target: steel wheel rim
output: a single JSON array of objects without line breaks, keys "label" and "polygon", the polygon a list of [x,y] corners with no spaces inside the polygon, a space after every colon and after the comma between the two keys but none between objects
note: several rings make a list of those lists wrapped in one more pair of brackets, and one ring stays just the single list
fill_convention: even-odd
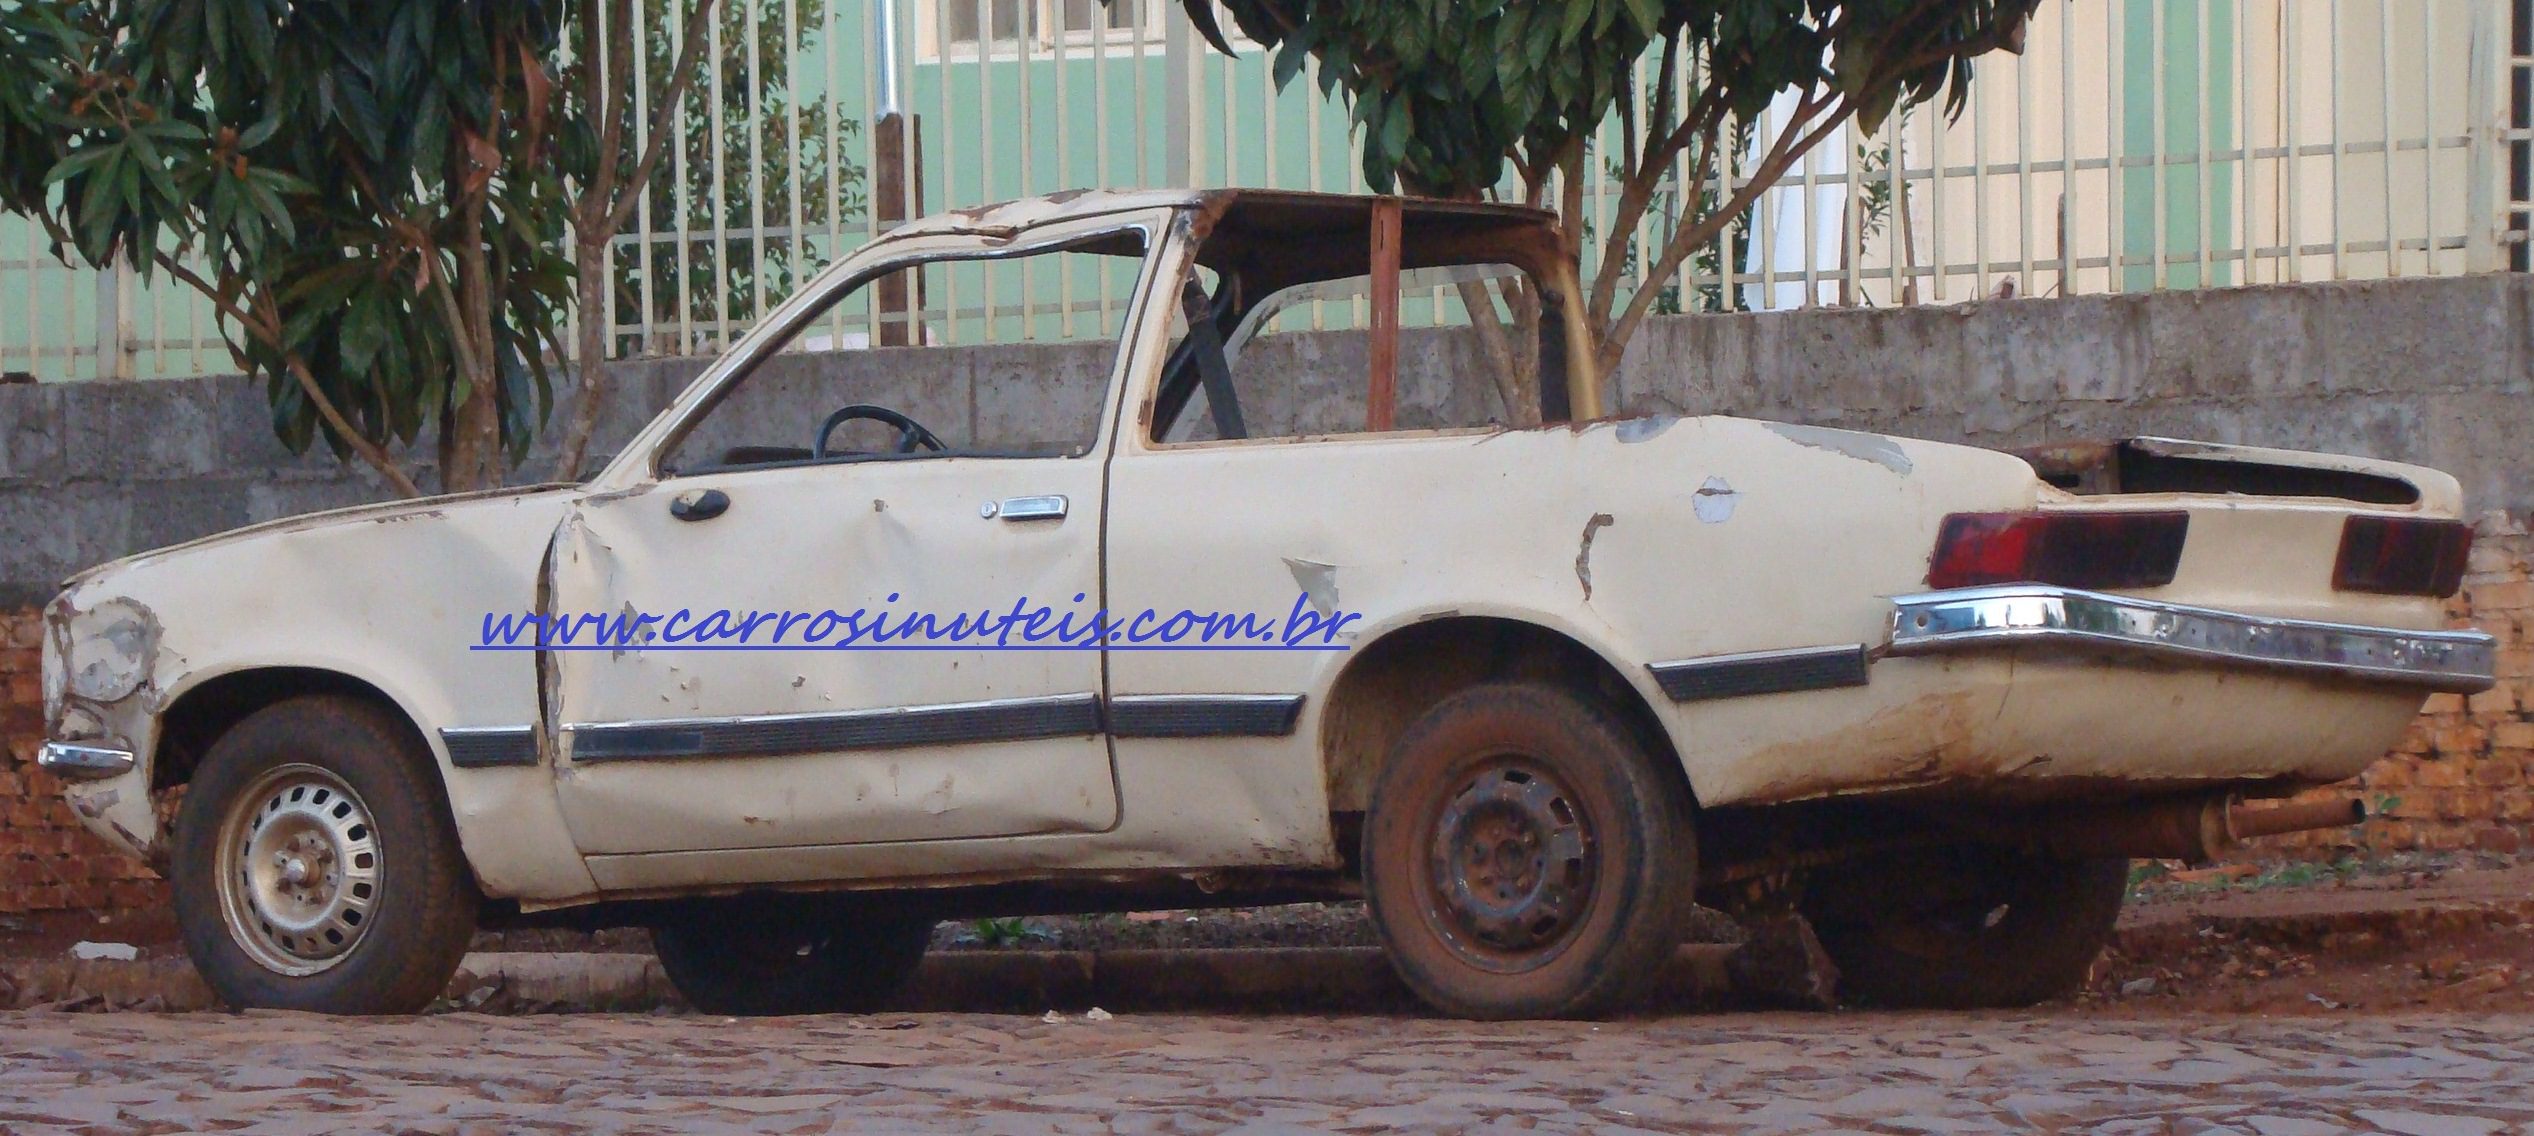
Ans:
[{"label": "steel wheel rim", "polygon": [[264,773],[226,809],[220,830],[218,888],[222,916],[231,940],[261,967],[293,978],[316,974],[343,962],[368,932],[381,894],[384,864],[373,816],[358,795],[334,772],[308,764],[288,764]]},{"label": "steel wheel rim", "polygon": [[1516,972],[1543,966],[1563,951],[1589,910],[1597,873],[1598,848],[1587,813],[1574,791],[1546,767],[1516,755],[1504,755],[1477,762],[1456,778],[1457,786],[1437,811],[1429,834],[1424,895],[1428,918],[1454,952],[1469,963],[1491,971]]}]

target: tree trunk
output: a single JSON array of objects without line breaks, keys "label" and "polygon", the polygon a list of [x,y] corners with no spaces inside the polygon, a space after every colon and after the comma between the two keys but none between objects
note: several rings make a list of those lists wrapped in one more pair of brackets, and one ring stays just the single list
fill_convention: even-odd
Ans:
[{"label": "tree trunk", "polygon": [[450,443],[442,448],[447,457],[441,473],[441,490],[451,493],[498,487],[502,481],[500,434],[497,398],[488,376],[470,378],[470,395],[455,407],[453,415],[443,421],[443,430],[449,432]]},{"label": "tree trunk", "polygon": [[575,245],[576,304],[581,318],[573,354],[578,388],[555,475],[562,481],[580,481],[585,475],[583,467],[605,392],[606,333],[612,320],[605,242],[612,232],[595,232],[593,226],[575,226],[584,229]]},{"label": "tree trunk", "polygon": [[446,459],[440,477],[445,492],[461,492],[498,487],[503,481],[503,458],[499,401],[499,380],[493,332],[495,293],[482,241],[483,202],[480,196],[464,205],[460,239],[453,249],[458,268],[455,295],[458,335],[468,346],[459,366],[468,392],[443,422],[443,429],[452,432],[443,448]]}]

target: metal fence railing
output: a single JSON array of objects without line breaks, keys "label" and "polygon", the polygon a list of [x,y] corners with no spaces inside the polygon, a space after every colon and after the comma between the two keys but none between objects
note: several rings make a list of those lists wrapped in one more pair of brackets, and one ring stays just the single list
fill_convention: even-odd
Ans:
[{"label": "metal fence railing", "polygon": [[[2021,54],[1983,57],[1961,116],[1916,107],[1866,136],[1852,126],[1796,168],[1747,215],[1655,287],[1664,312],[1954,302],[1970,299],[2526,269],[2534,0],[2056,0],[2041,7]],[[1281,91],[1255,45],[1228,59],[1208,50],[1167,0],[723,0],[702,74],[673,118],[670,157],[613,253],[609,350],[624,356],[714,351],[812,272],[907,216],[1084,186],[1249,185],[1339,191],[1363,188],[1343,102],[1322,96],[1310,68]],[[174,287],[62,267],[15,220],[0,218],[0,368],[50,379],[191,374],[228,366],[206,304]],[[982,266],[924,288],[921,319],[950,340],[994,326],[1034,335],[1031,310],[1069,311],[1083,282],[1004,279]],[[1746,145],[1698,187],[1684,161],[1651,220],[1626,243],[1629,266],[1651,264],[1679,203],[1737,187],[1771,120],[1735,124]],[[652,62],[633,71],[639,100],[655,98],[693,0],[641,0],[632,31]],[[1616,184],[1596,175],[1581,203],[1598,233],[1615,215]],[[869,313],[838,312],[829,344],[867,338]],[[1619,144],[1615,118],[1585,168],[1603,172]],[[1025,318],[967,323],[955,317],[1000,306]],[[1652,57],[1638,63],[1637,99],[1655,90]],[[1315,322],[1357,318],[1337,308]]]}]

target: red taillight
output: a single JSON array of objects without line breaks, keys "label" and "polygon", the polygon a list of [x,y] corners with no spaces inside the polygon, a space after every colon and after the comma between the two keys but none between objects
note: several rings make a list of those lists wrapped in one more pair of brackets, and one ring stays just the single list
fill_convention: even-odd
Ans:
[{"label": "red taillight", "polygon": [[2096,589],[2157,587],[2172,582],[2187,533],[2189,514],[2180,512],[1956,513],[1945,518],[1928,573],[1928,586],[1939,589],[2022,582]]},{"label": "red taillight", "polygon": [[2460,521],[2396,517],[2352,516],[2346,519],[2333,576],[2335,590],[2437,597],[2451,596],[2460,589],[2472,538],[2471,527]]}]

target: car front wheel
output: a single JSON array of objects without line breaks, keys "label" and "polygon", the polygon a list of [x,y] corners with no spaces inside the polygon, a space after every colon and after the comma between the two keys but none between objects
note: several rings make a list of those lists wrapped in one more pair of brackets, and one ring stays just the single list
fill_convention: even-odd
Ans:
[{"label": "car front wheel", "polygon": [[195,965],[214,992],[230,1005],[353,1014],[417,1012],[443,992],[471,939],[478,900],[430,755],[403,722],[380,706],[329,695],[291,699],[255,712],[214,742],[187,788],[174,828],[171,866],[179,928]]},{"label": "car front wheel", "polygon": [[697,903],[679,909],[652,927],[655,951],[671,984],[697,1010],[708,1013],[747,1016],[866,1012],[882,1008],[904,987],[921,963],[934,921],[918,917],[867,915],[806,900],[752,896],[735,900]]},{"label": "car front wheel", "polygon": [[1426,1002],[1451,1015],[1485,1019],[1584,1017],[1619,1010],[1646,991],[1681,938],[1696,869],[1686,789],[1613,713],[1564,688],[1532,682],[1471,687],[1439,702],[1404,731],[1375,786],[1366,818],[1363,863],[1368,906],[1398,975]]}]

